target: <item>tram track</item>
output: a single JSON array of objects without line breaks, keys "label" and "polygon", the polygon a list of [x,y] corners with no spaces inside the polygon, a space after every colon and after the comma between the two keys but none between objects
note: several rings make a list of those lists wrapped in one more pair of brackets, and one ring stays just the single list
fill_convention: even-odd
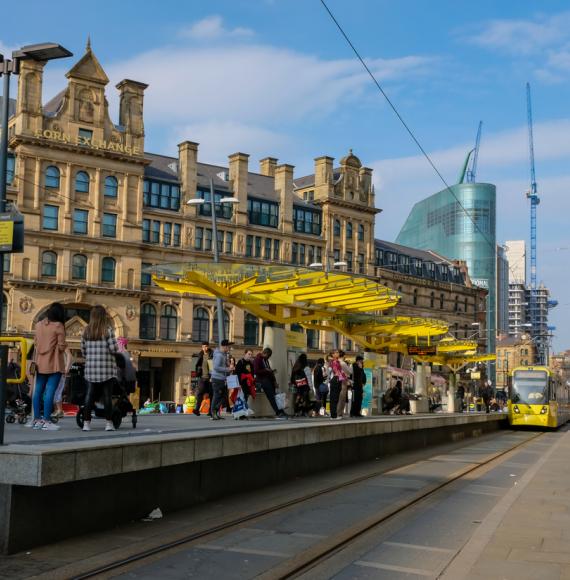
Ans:
[{"label": "tram track", "polygon": [[[378,513],[309,548],[264,572],[257,577],[263,580],[282,580],[300,577],[377,527],[414,507],[421,502],[430,498],[456,482],[486,468],[522,447],[528,445],[545,434],[538,433],[503,450],[493,453],[483,461],[459,470],[443,481],[423,488],[418,493],[389,509]],[[278,513],[324,495],[329,494],[392,472],[394,467],[383,468],[294,498],[185,535],[177,538],[94,567],[66,577],[75,580],[94,578],[107,578],[116,576],[131,569],[133,565],[145,563],[174,550],[200,542],[243,527],[255,521]]]}]

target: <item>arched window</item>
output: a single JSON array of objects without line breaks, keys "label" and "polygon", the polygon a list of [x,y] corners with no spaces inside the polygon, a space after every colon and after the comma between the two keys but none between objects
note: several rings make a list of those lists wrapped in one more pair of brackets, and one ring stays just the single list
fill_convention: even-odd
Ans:
[{"label": "arched window", "polygon": [[52,189],[59,189],[60,185],[60,173],[59,169],[55,166],[47,166],[45,174],[45,187]]},{"label": "arched window", "polygon": [[417,305],[418,303],[418,290],[416,289],[414,289],[413,294],[413,305]]},{"label": "arched window", "polygon": [[116,198],[118,194],[118,183],[117,179],[113,176],[107,176],[105,179],[104,196]]},{"label": "arched window", "polygon": [[361,224],[359,224],[358,227],[358,241],[364,241],[364,226]]},{"label": "arched window", "polygon": [[347,222],[346,225],[346,239],[348,240],[352,240],[353,236],[353,226],[351,222]]},{"label": "arched window", "polygon": [[334,235],[335,237],[339,237],[341,234],[341,225],[340,220],[334,220]]},{"label": "arched window", "polygon": [[177,336],[177,322],[178,320],[176,308],[170,305],[165,305],[162,310],[160,322],[160,338],[163,340],[176,340]]},{"label": "arched window", "polygon": [[116,262],[114,258],[106,257],[102,259],[101,280],[103,282],[115,282],[115,274]]},{"label": "arched window", "polygon": [[42,255],[42,276],[55,277],[57,273],[57,256],[55,252],[49,251],[45,251]]},{"label": "arched window", "polygon": [[80,254],[75,254],[72,259],[72,280],[86,280],[87,260],[87,256]]},{"label": "arched window", "polygon": [[84,171],[80,171],[76,173],[75,186],[75,191],[81,193],[89,193],[89,187],[90,179],[88,174]]},{"label": "arched window", "polygon": [[204,342],[209,340],[210,330],[210,321],[208,312],[205,308],[199,307],[194,309],[192,339],[195,342]]},{"label": "arched window", "polygon": [[244,326],[244,345],[259,345],[259,319],[253,315],[248,313],[245,317]]},{"label": "arched window", "polygon": [[307,329],[307,347],[310,349],[319,349],[319,331],[314,329]]},{"label": "arched window", "polygon": [[147,303],[141,307],[140,322],[140,330],[139,334],[141,339],[154,340],[156,339],[156,310],[153,304]]},{"label": "arched window", "polygon": [[[224,339],[230,339],[229,333],[230,329],[230,317],[228,312],[224,310],[223,313]],[[217,310],[215,310],[213,320],[213,340],[215,344],[219,344],[218,327]]]},{"label": "arched window", "polygon": [[430,308],[434,308],[435,293],[433,292],[431,292],[430,295]]},{"label": "arched window", "polygon": [[440,309],[443,309],[444,307],[444,293],[440,294]]}]

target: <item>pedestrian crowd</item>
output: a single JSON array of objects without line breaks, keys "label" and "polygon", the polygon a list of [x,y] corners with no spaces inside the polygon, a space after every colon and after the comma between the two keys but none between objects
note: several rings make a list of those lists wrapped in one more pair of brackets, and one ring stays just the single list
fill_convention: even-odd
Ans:
[{"label": "pedestrian crowd", "polygon": [[350,364],[342,350],[333,350],[325,359],[320,357],[312,367],[305,353],[300,354],[292,367],[287,387],[283,390],[278,384],[270,360],[273,353],[270,348],[265,348],[255,355],[252,349],[246,348],[241,359],[237,361],[230,354],[231,341],[223,340],[218,348],[212,349],[207,341],[203,343],[196,363],[197,389],[187,398],[188,404],[192,404],[194,415],[208,414],[212,420],[223,420],[222,409],[233,413],[236,418],[245,418],[250,414],[249,401],[255,398],[257,392],[263,392],[277,419],[287,419],[287,392],[292,391],[292,414],[297,417],[307,417],[328,416],[332,419],[340,419],[344,416],[361,417],[363,393],[367,378],[363,367],[364,359],[360,355]]}]

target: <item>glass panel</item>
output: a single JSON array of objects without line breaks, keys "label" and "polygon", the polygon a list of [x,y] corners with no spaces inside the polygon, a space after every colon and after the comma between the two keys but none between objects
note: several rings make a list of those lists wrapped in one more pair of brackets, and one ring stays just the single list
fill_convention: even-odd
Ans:
[{"label": "glass panel", "polygon": [[140,338],[143,339],[152,340],[156,339],[156,311],[155,307],[151,304],[144,304],[141,309],[140,324]]},{"label": "glass panel", "polygon": [[75,187],[75,191],[81,193],[89,193],[89,176],[85,171],[80,171],[76,174]]},{"label": "glass panel", "polygon": [[152,225],[151,243],[156,243],[156,244],[160,243],[160,221],[153,220]]},{"label": "glass panel", "polygon": [[178,247],[181,245],[181,225],[179,224],[174,224],[173,237],[173,246]]},{"label": "glass panel", "polygon": [[58,223],[59,207],[51,205],[45,205],[44,208],[43,225],[43,229],[58,231]]},{"label": "glass panel", "polygon": [[199,250],[203,249],[203,228],[201,227],[197,227],[195,231],[195,249]]},{"label": "glass panel", "polygon": [[86,280],[87,258],[83,255],[77,254],[73,256],[72,265],[72,280]]},{"label": "glass panel", "polygon": [[55,166],[49,166],[46,168],[45,183],[45,187],[48,188],[59,189],[60,185],[60,173],[59,169]]},{"label": "glass panel", "polygon": [[101,275],[102,282],[115,282],[115,264],[116,264],[114,259],[109,257],[105,257],[102,261],[102,277]]},{"label": "glass panel", "polygon": [[142,238],[143,242],[150,242],[150,223],[151,223],[149,219],[143,219],[143,221]]},{"label": "glass panel", "polygon": [[78,234],[88,234],[88,211],[84,210],[76,209],[75,208],[73,216],[73,233]]},{"label": "glass panel", "polygon": [[7,160],[6,177],[6,183],[7,185],[11,185],[13,181],[14,177],[15,169],[15,156],[12,154],[8,154]]},{"label": "glass panel", "polygon": [[[109,176],[105,178],[105,185],[104,196],[116,198],[118,193],[118,183],[117,179],[113,176]],[[146,186],[146,181],[145,184]]]},{"label": "glass panel", "polygon": [[103,237],[111,237],[116,238],[116,225],[117,217],[115,214],[103,213]]}]

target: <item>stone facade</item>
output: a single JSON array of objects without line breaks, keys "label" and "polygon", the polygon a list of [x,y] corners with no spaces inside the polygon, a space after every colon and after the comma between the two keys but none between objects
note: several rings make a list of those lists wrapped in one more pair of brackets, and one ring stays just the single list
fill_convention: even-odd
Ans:
[{"label": "stone facade", "polygon": [[[145,266],[182,261],[207,261],[212,260],[211,206],[187,206],[186,201],[199,195],[208,200],[211,179],[217,198],[232,195],[239,203],[219,209],[218,228],[222,260],[232,262],[277,262],[307,265],[317,262],[331,268],[341,260],[348,264],[340,267],[373,276],[402,293],[403,299],[395,314],[447,318],[458,334],[469,332],[481,299],[481,291],[471,287],[466,273],[459,283],[431,280],[384,268],[377,260],[374,235],[376,210],[371,173],[351,151],[335,169],[332,157],[316,158],[314,175],[295,179],[293,167],[270,157],[261,160],[258,173],[251,170],[247,153],[230,154],[227,168],[198,162],[198,144],[187,140],[179,145],[177,158],[144,153],[144,96],[147,85],[126,79],[117,84],[120,114],[116,125],[109,116],[106,92],[109,79],[89,46],[84,55],[67,74],[67,87],[42,107],[42,63],[22,61],[15,114],[10,121],[9,146],[16,163],[7,195],[25,217],[26,245],[24,253],[11,256],[5,286],[7,308],[6,333],[30,336],[35,322],[53,301],[63,302],[67,310],[67,331],[72,349],[76,349],[91,306],[100,303],[110,309],[117,334],[127,337],[141,373],[141,396],[180,400],[191,383],[192,354],[198,351],[201,339],[215,339],[215,303],[203,297],[171,295],[152,285]],[[225,313],[230,338],[238,344],[262,344],[262,322],[229,305]],[[309,350],[315,354],[332,346],[333,338],[325,333],[310,334]],[[343,340],[340,345],[350,350],[353,345]],[[432,304],[435,291],[438,307]]]},{"label": "stone facade", "polygon": [[497,353],[496,368],[497,372],[496,381],[496,385],[497,389],[506,389],[510,382],[509,376],[513,369],[519,366],[527,366],[536,364],[536,346],[528,333],[523,335],[514,337],[503,337],[498,339],[497,344]]}]

